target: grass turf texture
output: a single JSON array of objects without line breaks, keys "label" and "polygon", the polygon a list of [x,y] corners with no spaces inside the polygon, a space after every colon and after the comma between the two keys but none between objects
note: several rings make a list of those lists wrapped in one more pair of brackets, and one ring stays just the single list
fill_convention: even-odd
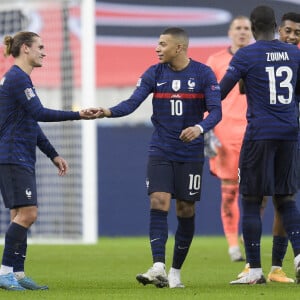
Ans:
[{"label": "grass turf texture", "polygon": [[[224,237],[195,237],[191,249],[182,271],[182,280],[187,288],[183,289],[156,288],[152,285],[143,286],[136,281],[135,277],[137,273],[145,272],[151,265],[150,249],[147,236],[136,238],[100,238],[98,245],[28,245],[26,274],[39,283],[49,285],[49,291],[34,291],[16,292],[0,290],[0,299],[10,300],[27,299],[33,300],[38,299],[45,300],[50,299],[61,300],[70,299],[74,300],[81,299],[87,300],[102,299],[149,299],[153,300],[196,299],[233,299],[290,299],[300,299],[300,285],[294,284],[266,283],[266,285],[238,286],[228,285],[244,267],[244,262],[231,262],[227,253],[227,245]],[[267,277],[271,263],[271,247],[272,241],[271,237],[262,237],[262,257],[264,273]],[[284,263],[284,269],[289,276],[294,278],[293,259],[292,251],[290,245]],[[167,246],[167,269],[170,268],[174,238],[170,237]]]}]

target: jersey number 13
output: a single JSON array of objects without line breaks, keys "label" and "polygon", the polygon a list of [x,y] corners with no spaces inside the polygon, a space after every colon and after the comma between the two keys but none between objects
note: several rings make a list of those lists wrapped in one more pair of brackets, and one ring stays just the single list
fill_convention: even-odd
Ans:
[{"label": "jersey number 13", "polygon": [[[277,101],[283,104],[287,104],[291,103],[293,96],[293,87],[291,83],[292,78],[293,76],[293,72],[290,67],[286,66],[282,66],[276,69],[273,65],[272,67],[266,67],[265,69],[268,74],[269,80],[270,102],[270,104],[275,104],[278,102]],[[287,89],[287,93],[284,94],[288,96],[286,97],[276,90],[276,83],[279,79],[280,81],[279,83],[280,89]]]}]

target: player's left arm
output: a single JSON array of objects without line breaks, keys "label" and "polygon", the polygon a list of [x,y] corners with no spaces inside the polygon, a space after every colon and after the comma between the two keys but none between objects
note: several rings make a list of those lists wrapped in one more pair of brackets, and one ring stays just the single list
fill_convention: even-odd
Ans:
[{"label": "player's left arm", "polygon": [[220,82],[221,98],[221,100],[224,100],[228,94],[234,87],[238,81],[235,79],[231,78],[231,76],[226,73]]},{"label": "player's left arm", "polygon": [[44,133],[39,125],[40,124],[36,124],[38,125],[37,131],[38,129],[37,140],[37,147],[48,157],[49,157],[52,161],[54,157],[58,156],[58,154],[57,152]]},{"label": "player's left arm", "polygon": [[39,125],[38,126],[37,145],[40,150],[48,157],[50,158],[53,163],[58,169],[58,174],[59,176],[63,176],[67,173],[68,169],[68,164],[65,159],[60,156],[59,155],[44,133]]},{"label": "player's left arm", "polygon": [[202,134],[203,134],[211,129],[221,120],[222,116],[221,104],[220,93],[220,89],[215,75],[209,66],[207,67],[203,76],[205,78],[204,83],[204,95],[205,103],[207,108],[208,114],[205,119],[203,119],[200,123],[193,126],[188,127],[183,130],[182,131],[179,138],[184,142],[190,142],[197,138]]},{"label": "player's left arm", "polygon": [[220,83],[221,96],[221,100],[224,100],[228,94],[234,87],[239,81],[239,89],[241,94],[245,94],[245,88],[244,86],[245,84],[243,80],[243,74],[245,74],[247,69],[247,57],[244,52],[244,49],[239,49],[235,54],[231,60],[229,64],[228,68],[225,74],[221,80]]},{"label": "player's left arm", "polygon": [[205,99],[205,103],[208,113],[204,119],[197,125],[200,125],[203,129],[203,133],[204,133],[214,128],[221,119],[222,117],[221,99],[220,88],[215,75],[209,66],[205,75],[205,86],[204,91]]}]

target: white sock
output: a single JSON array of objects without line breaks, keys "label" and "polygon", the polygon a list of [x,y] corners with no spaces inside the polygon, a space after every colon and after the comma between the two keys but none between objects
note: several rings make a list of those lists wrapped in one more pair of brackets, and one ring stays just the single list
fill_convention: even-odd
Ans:
[{"label": "white sock", "polygon": [[5,275],[11,273],[13,273],[13,267],[2,265],[1,266],[0,271],[0,275]]},{"label": "white sock", "polygon": [[161,262],[157,262],[153,264],[153,267],[156,268],[165,269],[165,264]]},{"label": "white sock", "polygon": [[249,271],[249,276],[256,276],[260,275],[259,276],[263,274],[262,272],[262,268],[250,268]]},{"label": "white sock", "polygon": [[23,279],[25,276],[25,275],[24,271],[20,271],[22,272],[14,272],[14,274],[17,280]]},{"label": "white sock", "polygon": [[172,267],[171,266],[169,273],[171,273],[177,276],[180,276],[180,272],[181,270],[180,269],[176,269]]},{"label": "white sock", "polygon": [[230,246],[229,249],[229,253],[234,253],[232,252],[240,251],[240,247],[238,245],[236,246]]}]

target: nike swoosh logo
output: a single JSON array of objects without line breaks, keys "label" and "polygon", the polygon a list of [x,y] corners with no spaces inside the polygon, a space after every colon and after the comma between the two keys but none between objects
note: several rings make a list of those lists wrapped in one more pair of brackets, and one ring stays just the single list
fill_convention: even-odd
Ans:
[{"label": "nike swoosh logo", "polygon": [[158,83],[157,81],[157,86],[160,86],[166,84],[168,82],[164,82]]},{"label": "nike swoosh logo", "polygon": [[151,240],[150,239],[150,243],[151,243],[155,241],[160,239],[161,238],[156,238]]},{"label": "nike swoosh logo", "polygon": [[189,195],[193,196],[194,195],[198,194],[200,192],[189,192]]},{"label": "nike swoosh logo", "polygon": [[183,247],[182,246],[178,246],[178,249],[183,250],[189,248],[187,246]]}]

